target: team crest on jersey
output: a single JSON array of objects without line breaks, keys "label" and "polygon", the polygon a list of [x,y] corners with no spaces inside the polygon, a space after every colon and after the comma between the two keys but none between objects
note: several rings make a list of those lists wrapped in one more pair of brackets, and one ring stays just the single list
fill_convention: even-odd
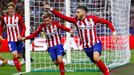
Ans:
[{"label": "team crest on jersey", "polygon": [[16,24],[7,24],[8,27],[16,27],[18,25]]}]

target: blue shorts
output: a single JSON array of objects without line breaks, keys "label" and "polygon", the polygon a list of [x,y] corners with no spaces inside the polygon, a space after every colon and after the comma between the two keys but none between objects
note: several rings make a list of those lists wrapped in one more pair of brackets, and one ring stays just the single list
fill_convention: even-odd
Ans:
[{"label": "blue shorts", "polygon": [[21,42],[15,42],[9,41],[8,44],[10,51],[11,52],[17,51],[18,53],[22,53],[23,47],[23,43]]},{"label": "blue shorts", "polygon": [[63,56],[64,49],[62,44],[58,44],[58,45],[51,47],[48,48],[49,55],[50,55],[53,61],[56,61],[58,56]]},{"label": "blue shorts", "polygon": [[102,43],[100,42],[98,43],[97,43],[90,48],[84,48],[84,50],[86,54],[90,59],[93,63],[94,62],[93,57],[93,53],[96,51],[100,53],[101,56],[102,48]]}]

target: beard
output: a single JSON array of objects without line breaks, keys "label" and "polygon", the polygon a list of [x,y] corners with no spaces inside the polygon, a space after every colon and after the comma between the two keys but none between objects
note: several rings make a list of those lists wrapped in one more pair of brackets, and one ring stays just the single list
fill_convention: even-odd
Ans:
[{"label": "beard", "polygon": [[81,15],[82,16],[77,17],[79,16],[76,16],[77,20],[82,20],[83,16]]}]

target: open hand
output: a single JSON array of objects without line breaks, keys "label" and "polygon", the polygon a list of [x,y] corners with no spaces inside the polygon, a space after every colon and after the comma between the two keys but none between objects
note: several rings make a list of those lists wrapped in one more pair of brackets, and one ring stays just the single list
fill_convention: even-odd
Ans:
[{"label": "open hand", "polygon": [[113,40],[116,44],[117,43],[118,37],[116,32],[113,32]]},{"label": "open hand", "polygon": [[51,8],[48,4],[44,2],[44,8],[50,10]]},{"label": "open hand", "polygon": [[17,36],[18,40],[23,41],[25,40],[25,37],[18,36],[18,38]]},{"label": "open hand", "polygon": [[70,32],[72,35],[74,33],[74,29],[71,29]]},{"label": "open hand", "polygon": [[0,41],[3,39],[1,35],[0,37]]}]

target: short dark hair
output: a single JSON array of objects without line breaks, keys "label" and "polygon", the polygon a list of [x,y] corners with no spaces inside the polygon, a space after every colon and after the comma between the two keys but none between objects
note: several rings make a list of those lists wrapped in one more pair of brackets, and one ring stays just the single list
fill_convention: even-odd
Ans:
[{"label": "short dark hair", "polygon": [[85,11],[85,12],[89,12],[88,11],[87,7],[83,6],[78,6],[77,9],[81,9]]},{"label": "short dark hair", "polygon": [[7,4],[7,7],[13,6],[11,7],[16,8],[16,5],[12,2],[11,2]]},{"label": "short dark hair", "polygon": [[52,13],[46,12],[42,15],[42,18],[46,18],[50,17],[50,19],[52,15],[50,14]]}]

